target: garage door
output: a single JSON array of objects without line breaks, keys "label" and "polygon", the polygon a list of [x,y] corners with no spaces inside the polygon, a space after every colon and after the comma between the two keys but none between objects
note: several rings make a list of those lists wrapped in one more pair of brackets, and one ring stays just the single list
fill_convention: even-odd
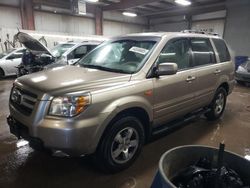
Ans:
[{"label": "garage door", "polygon": [[212,32],[217,33],[221,36],[223,37],[225,21],[224,19],[221,19],[219,20],[200,21],[194,21],[192,24],[192,30],[196,30],[208,32]]}]

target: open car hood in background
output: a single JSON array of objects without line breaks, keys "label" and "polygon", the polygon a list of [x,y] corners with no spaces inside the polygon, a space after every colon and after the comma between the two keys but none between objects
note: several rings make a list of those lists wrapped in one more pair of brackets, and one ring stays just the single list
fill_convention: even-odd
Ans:
[{"label": "open car hood in background", "polygon": [[29,50],[33,53],[37,54],[41,53],[45,53],[50,55],[53,56],[51,52],[40,42],[36,39],[29,35],[29,34],[21,32],[18,32],[16,35],[16,36],[20,43],[21,43]]}]

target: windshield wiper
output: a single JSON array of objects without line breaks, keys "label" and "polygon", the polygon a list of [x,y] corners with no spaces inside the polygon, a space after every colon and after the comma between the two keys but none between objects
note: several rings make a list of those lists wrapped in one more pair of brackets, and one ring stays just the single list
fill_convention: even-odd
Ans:
[{"label": "windshield wiper", "polygon": [[90,65],[82,64],[81,66],[88,68],[91,68],[101,70],[112,72],[121,73],[127,74],[131,74],[132,73],[123,70],[115,69],[110,68],[97,65]]}]

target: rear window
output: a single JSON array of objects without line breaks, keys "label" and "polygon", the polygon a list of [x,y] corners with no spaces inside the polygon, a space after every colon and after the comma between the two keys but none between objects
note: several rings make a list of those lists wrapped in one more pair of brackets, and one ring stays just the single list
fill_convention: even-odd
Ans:
[{"label": "rear window", "polygon": [[219,54],[220,62],[224,62],[232,60],[231,59],[228,48],[227,47],[224,41],[225,40],[219,39],[212,39],[214,43],[218,53]]}]

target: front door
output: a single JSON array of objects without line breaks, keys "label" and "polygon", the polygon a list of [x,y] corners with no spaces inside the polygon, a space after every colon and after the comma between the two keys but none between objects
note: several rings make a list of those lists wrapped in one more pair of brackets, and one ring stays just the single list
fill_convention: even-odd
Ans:
[{"label": "front door", "polygon": [[6,68],[7,68],[6,70],[9,75],[16,74],[17,68],[16,68],[21,62],[23,54],[25,50],[26,49],[22,49],[20,50],[19,50],[13,53],[6,57]]},{"label": "front door", "polygon": [[161,52],[157,60],[156,64],[171,62],[175,62],[178,66],[178,71],[175,75],[170,75],[162,76],[158,78],[153,78],[154,90],[154,117],[156,126],[167,122],[184,115],[192,110],[193,108],[192,104],[194,99],[195,93],[193,86],[193,83],[197,80],[194,76],[193,70],[191,68],[191,54],[190,50],[189,39],[183,38],[179,38],[177,39],[173,39],[168,42]]}]

